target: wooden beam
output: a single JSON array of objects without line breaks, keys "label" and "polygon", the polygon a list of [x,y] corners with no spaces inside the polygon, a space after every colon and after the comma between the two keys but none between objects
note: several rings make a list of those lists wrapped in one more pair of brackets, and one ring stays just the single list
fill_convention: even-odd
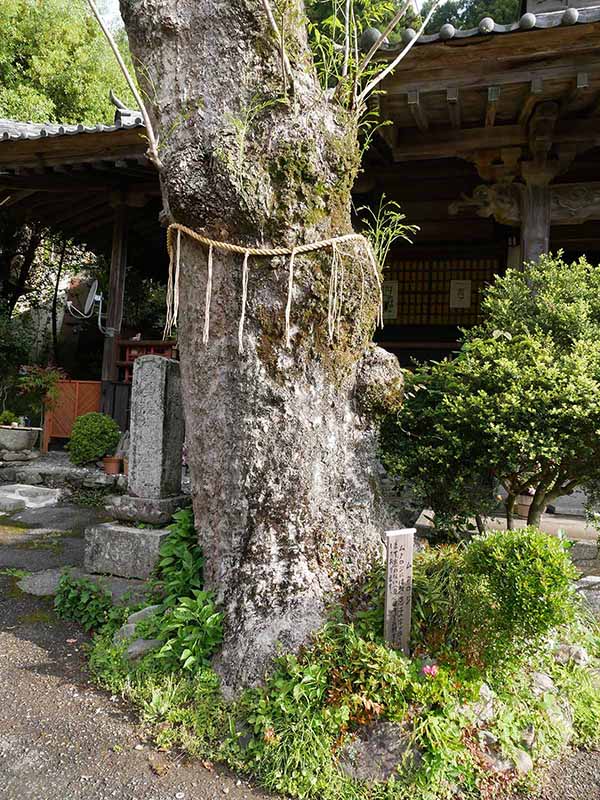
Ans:
[{"label": "wooden beam", "polygon": [[[432,131],[417,138],[413,136],[400,137],[394,151],[394,161],[427,160],[431,159],[464,157],[479,150],[498,149],[508,147],[521,147],[529,145],[528,131],[520,125],[497,125],[492,128],[483,127],[479,128],[441,131]],[[597,119],[561,120],[555,126],[553,141],[557,143],[565,142],[578,145],[579,150],[600,146],[600,125]]]},{"label": "wooden beam", "polygon": [[419,90],[415,90],[408,92],[408,105],[415,122],[420,131],[425,132],[429,130],[429,125],[426,113],[420,101],[420,94]]},{"label": "wooden beam", "polygon": [[560,115],[564,116],[576,99],[578,99],[590,86],[589,74],[586,72],[578,72],[576,77],[571,86],[569,91],[562,100],[560,104]]},{"label": "wooden beam", "polygon": [[128,208],[124,205],[119,205],[114,212],[113,240],[111,258],[107,312],[101,377],[102,381],[112,381],[117,380],[117,338],[120,332],[122,322],[124,298],[127,254],[128,218]]},{"label": "wooden beam", "polygon": [[539,77],[535,77],[531,82],[528,94],[524,102],[519,115],[519,125],[526,126],[535,107],[541,100],[543,96],[543,78]]},{"label": "wooden beam", "polygon": [[454,129],[460,129],[461,125],[461,110],[459,92],[458,88],[454,87],[455,88],[448,88],[446,95],[451,124]]},{"label": "wooden beam", "polygon": [[501,92],[501,86],[488,86],[485,127],[494,127],[497,110],[497,105]]}]

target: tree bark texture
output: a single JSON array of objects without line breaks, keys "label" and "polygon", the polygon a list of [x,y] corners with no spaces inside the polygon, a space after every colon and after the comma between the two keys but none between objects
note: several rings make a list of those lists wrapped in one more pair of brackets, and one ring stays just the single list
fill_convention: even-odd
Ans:
[{"label": "tree bark texture", "polygon": [[[285,348],[284,319],[288,281],[288,259],[251,258],[243,354],[237,353],[242,291],[242,258],[214,251],[209,344],[202,344],[207,268],[207,249],[182,237],[179,332],[187,437],[196,523],[206,559],[205,578],[225,610],[225,641],[216,661],[226,692],[261,681],[278,647],[297,649],[324,620],[328,601],[364,573],[373,560],[382,556],[382,530],[392,523],[380,491],[375,434],[362,410],[384,396],[390,380],[400,383],[401,375],[395,358],[369,346],[378,300],[375,278],[361,247],[345,245],[342,309],[333,346],[328,342],[327,327],[331,253],[324,251],[296,258],[292,313],[292,344]],[[294,73],[294,90],[284,88],[280,53],[260,0],[120,0],[140,80],[149,96],[161,139],[162,187],[166,216],[213,239],[253,246],[293,246],[350,232],[350,191],[359,163],[356,124],[346,112],[326,100],[316,78],[306,40],[303,8],[300,0],[289,0],[275,9]]]}]

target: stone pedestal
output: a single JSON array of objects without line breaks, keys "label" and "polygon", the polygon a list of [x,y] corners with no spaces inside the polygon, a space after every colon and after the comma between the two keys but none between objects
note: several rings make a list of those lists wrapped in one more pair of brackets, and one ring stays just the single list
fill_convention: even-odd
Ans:
[{"label": "stone pedestal", "polygon": [[127,578],[147,579],[152,573],[157,563],[161,544],[168,534],[166,530],[139,529],[110,523],[89,527],[85,533],[85,568],[88,572],[114,575]]},{"label": "stone pedestal", "polygon": [[190,501],[181,491],[182,455],[184,436],[184,424],[179,363],[160,356],[149,355],[138,358],[134,364],[131,406],[128,495],[112,499],[107,509],[119,519],[131,521],[137,520],[154,524],[166,524],[176,509]]}]

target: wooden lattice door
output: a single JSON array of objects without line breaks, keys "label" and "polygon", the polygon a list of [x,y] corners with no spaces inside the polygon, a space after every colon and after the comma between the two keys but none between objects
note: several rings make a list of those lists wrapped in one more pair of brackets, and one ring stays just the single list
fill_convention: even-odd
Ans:
[{"label": "wooden lattice door", "polygon": [[101,381],[60,381],[58,385],[58,398],[52,409],[48,410],[45,417],[42,450],[47,453],[50,438],[70,438],[74,421],[80,416],[87,413],[99,411],[101,403]]}]

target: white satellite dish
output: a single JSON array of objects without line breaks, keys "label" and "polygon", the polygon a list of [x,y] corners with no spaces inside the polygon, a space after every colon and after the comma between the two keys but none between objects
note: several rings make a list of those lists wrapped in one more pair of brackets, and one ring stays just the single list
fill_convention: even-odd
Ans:
[{"label": "white satellite dish", "polygon": [[97,312],[98,316],[98,326],[101,332],[105,334],[105,330],[102,326],[102,314],[103,298],[102,293],[98,293],[98,281],[94,280],[91,285],[84,304],[83,310],[78,309],[71,301],[67,301],[66,306],[69,313],[74,317],[85,319],[89,319],[95,314],[95,306],[98,306]]}]

